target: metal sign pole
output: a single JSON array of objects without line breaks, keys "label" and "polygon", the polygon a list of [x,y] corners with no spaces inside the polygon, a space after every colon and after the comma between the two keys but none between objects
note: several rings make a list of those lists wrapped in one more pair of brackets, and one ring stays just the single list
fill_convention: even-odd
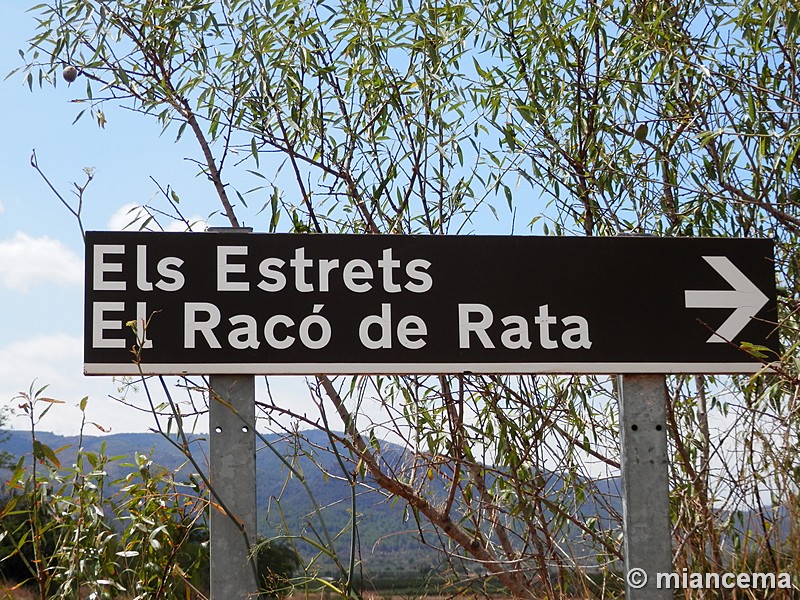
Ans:
[{"label": "metal sign pole", "polygon": [[[256,558],[253,549],[257,535],[255,432],[255,377],[251,375],[211,375],[209,379],[210,478],[212,487],[212,500],[218,504],[210,509],[210,598],[228,598],[236,600],[257,598],[259,585]],[[208,227],[210,233],[229,232],[252,234],[252,228]]]},{"label": "metal sign pole", "polygon": [[210,598],[239,600],[258,597],[258,587],[255,555],[251,554],[257,531],[256,508],[255,427],[255,378],[251,376],[217,375],[210,377],[210,479],[213,489],[211,501],[217,503],[210,509]]},{"label": "metal sign pole", "polygon": [[672,589],[657,589],[657,573],[669,574],[672,570],[672,560],[666,425],[666,379],[664,375],[625,375],[620,377],[620,433],[623,506],[624,565],[626,577],[626,600],[672,600]]}]

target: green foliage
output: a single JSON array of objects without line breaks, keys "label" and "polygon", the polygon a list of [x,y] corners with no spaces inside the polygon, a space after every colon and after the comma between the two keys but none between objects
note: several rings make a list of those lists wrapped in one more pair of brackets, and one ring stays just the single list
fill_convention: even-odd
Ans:
[{"label": "green foliage", "polygon": [[[36,587],[42,598],[75,598],[84,593],[100,598],[184,598],[191,590],[207,581],[201,572],[208,567],[206,544],[198,530],[202,525],[206,504],[203,493],[196,484],[177,481],[174,471],[165,470],[137,452],[129,473],[120,481],[109,481],[107,472],[121,457],[107,457],[104,444],[100,452],[90,452],[78,447],[75,463],[69,467],[61,465],[58,456],[64,449],[53,449],[36,439],[36,427],[44,413],[59,402],[42,395],[44,388],[36,391],[32,389],[18,397],[31,421],[31,460],[28,467],[22,458],[8,481],[13,494],[0,515],[7,560],[0,564],[4,575]],[[86,408],[86,401],[80,403],[81,412]]]},{"label": "green foliage", "polygon": [[[13,494],[3,499],[0,511],[0,557],[0,573],[5,580],[20,582],[30,581],[36,559],[32,535],[37,535],[43,554],[51,557],[55,550],[57,542],[52,516],[41,506],[34,508],[32,499],[29,495]],[[31,513],[37,509],[36,517]]]},{"label": "green foliage", "polygon": [[[176,478],[181,469],[165,468],[137,451],[131,457],[107,455],[105,441],[97,452],[85,450],[82,444],[69,450],[75,457],[71,468],[61,464],[67,446],[55,450],[36,437],[42,413],[60,402],[42,395],[45,389],[31,390],[18,396],[22,408],[32,419],[30,453],[19,460],[8,482],[13,494],[4,500],[0,515],[0,576],[36,588],[43,598],[74,598],[88,594],[98,598],[204,598],[209,594],[209,545],[206,492],[194,475],[184,482]],[[260,540],[255,548],[263,598],[282,598],[292,590],[293,578],[303,565],[295,548],[277,538]],[[120,479],[109,478],[109,472],[125,473]],[[83,413],[88,405],[85,400],[78,405]]]},{"label": "green foliage", "polygon": [[[10,453],[5,450],[0,450],[0,470],[13,468],[14,463],[14,458]],[[3,408],[0,411],[0,432],[4,430],[8,415],[7,409]],[[0,433],[0,445],[7,441],[9,435],[5,433]]]},{"label": "green foliage", "polygon": [[[797,6],[788,0],[769,2],[675,2],[450,0],[309,2],[304,0],[134,1],[64,0],[36,7],[37,29],[24,58],[27,83],[57,82],[65,64],[75,65],[86,88],[82,100],[102,127],[109,104],[122,104],[153,117],[178,136],[192,135],[197,144],[196,162],[211,184],[231,225],[266,214],[264,230],[454,234],[472,230],[478,211],[513,215],[508,231],[524,220],[538,234],[574,235],[757,236],[774,238],[781,299],[774,326],[785,350],[776,358],[744,339],[733,342],[772,369],[753,378],[672,376],[669,409],[676,568],[720,570],[743,557],[760,567],[800,574],[800,515],[798,511],[800,415],[798,344],[800,295],[800,122]],[[434,377],[319,378],[310,388],[320,409],[319,420],[269,402],[268,408],[331,433],[331,415],[346,427],[347,453],[332,449],[351,493],[350,554],[337,562],[349,595],[355,575],[359,485],[373,486],[406,505],[409,528],[431,543],[440,542],[454,581],[464,576],[460,559],[500,580],[514,597],[598,595],[596,581],[570,574],[585,565],[610,567],[620,558],[619,518],[597,473],[618,473],[615,381],[597,377],[509,377],[461,375]],[[186,519],[181,495],[160,509],[155,490],[144,478],[133,487],[144,507],[141,515],[129,505],[130,550],[155,568],[141,575],[144,587],[174,581],[175,549],[193,528],[147,527],[150,515]],[[404,438],[414,457],[383,456],[378,440],[383,431]],[[324,553],[334,535],[316,522],[310,539]],[[58,453],[32,444],[43,469],[56,469]],[[287,460],[287,472],[308,486],[302,474]],[[380,405],[380,418],[362,412],[365,405]],[[77,504],[83,512],[99,504],[89,497]]]},{"label": "green foliage", "polygon": [[[476,147],[471,119],[463,110],[461,87],[468,84],[460,69],[460,57],[474,24],[467,5],[459,2],[417,4],[344,2],[332,7],[294,2],[147,2],[72,0],[52,7],[41,4],[37,11],[40,24],[29,53],[29,82],[57,82],[64,61],[77,66],[86,85],[85,101],[100,122],[106,122],[105,103],[110,97],[123,99],[133,109],[155,116],[165,128],[176,127],[178,137],[191,133],[199,143],[201,168],[211,177],[229,220],[237,221],[210,146],[218,140],[252,158],[250,173],[257,178],[255,187],[237,196],[241,210],[248,210],[247,194],[269,195],[260,208],[270,213],[270,228],[275,229],[282,211],[289,217],[294,231],[352,231],[441,232],[466,221],[482,199],[472,188]],[[297,205],[287,199],[276,176],[260,173],[263,156],[284,152],[300,187]]]},{"label": "green foliage", "polygon": [[124,582],[124,587],[137,597],[145,598],[154,593],[166,597],[179,597],[192,587],[196,577],[195,573],[208,568],[207,542],[203,525],[206,501],[195,483],[175,481],[173,473],[155,464],[146,456],[136,453],[133,471],[127,476],[119,492],[120,497],[114,504],[115,518],[125,526],[119,537],[117,556],[121,558],[119,579]]}]

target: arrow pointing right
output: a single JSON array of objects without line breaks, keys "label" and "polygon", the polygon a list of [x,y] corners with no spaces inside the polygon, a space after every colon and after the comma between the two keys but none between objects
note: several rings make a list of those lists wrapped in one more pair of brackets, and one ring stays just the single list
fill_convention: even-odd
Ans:
[{"label": "arrow pointing right", "polygon": [[734,289],[730,290],[685,290],[685,308],[731,308],[735,309],[725,322],[713,333],[706,343],[723,343],[734,339],[768,301],[768,297],[749,279],[725,256],[703,256],[704,260],[712,266]]}]

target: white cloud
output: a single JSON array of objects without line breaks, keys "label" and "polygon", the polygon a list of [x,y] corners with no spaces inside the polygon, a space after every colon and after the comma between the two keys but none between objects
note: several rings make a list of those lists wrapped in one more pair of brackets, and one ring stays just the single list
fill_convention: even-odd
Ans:
[{"label": "white cloud", "polygon": [[[37,336],[0,347],[0,406],[8,406],[16,413],[7,423],[14,429],[28,429],[30,425],[29,418],[18,406],[25,401],[17,396],[22,392],[28,393],[31,387],[34,392],[43,386],[48,386],[42,395],[64,403],[54,405],[37,426],[40,430],[51,431],[64,435],[76,435],[80,429],[82,414],[77,407],[83,397],[89,396],[85,419],[113,432],[143,431],[155,425],[151,415],[115,401],[108,396],[117,393],[117,384],[109,377],[85,377],[82,371],[83,342],[81,338],[63,333]],[[86,434],[100,434],[100,430],[89,425]],[[38,407],[38,414],[47,407],[46,402]],[[138,403],[143,403],[143,398],[137,398]]]},{"label": "white cloud", "polygon": [[[204,232],[208,225],[204,218],[198,217],[193,217],[188,219],[188,220],[191,225],[191,231],[198,232]],[[178,221],[172,220],[166,227],[166,231],[171,232],[187,232],[187,225],[182,221]]]},{"label": "white cloud", "polygon": [[16,391],[27,390],[27,386],[35,379],[41,382],[58,384],[67,380],[70,366],[80,369],[82,352],[82,338],[62,333],[49,335],[37,336],[21,341],[14,342],[0,348],[0,382],[15,383]]},{"label": "white cloud", "polygon": [[[57,400],[36,427],[41,431],[49,431],[62,435],[77,435],[80,431],[83,414],[78,407],[82,397],[89,397],[85,415],[87,435],[99,435],[103,432],[91,424],[96,424],[111,433],[146,431],[156,427],[155,417],[149,411],[150,404],[141,383],[136,383],[123,393],[121,380],[110,377],[89,377],[83,375],[83,341],[81,337],[58,332],[32,337],[0,346],[0,408],[11,408],[13,413],[5,425],[16,430],[30,429],[29,417],[18,406],[25,401],[18,394],[48,386],[42,395]],[[318,409],[309,391],[307,379],[300,377],[270,377],[269,392],[262,377],[256,379],[256,401],[268,403],[274,400],[314,419]],[[384,422],[387,416],[378,404],[369,401],[358,407],[361,425]],[[178,378],[167,377],[167,382],[175,401],[182,402],[187,400],[185,381],[179,389],[172,385]],[[154,404],[161,404],[167,399],[156,380],[151,379],[149,385]],[[185,425],[196,432],[208,431],[208,417],[202,417],[195,421],[187,419]],[[272,413],[269,418],[290,428],[291,418]],[[332,428],[340,430],[344,427],[335,414],[328,414]],[[183,408],[193,410],[203,405],[202,397],[195,393],[193,406]],[[50,404],[42,402],[37,409],[37,416]],[[400,442],[400,438],[389,433],[389,439]],[[259,428],[267,431],[268,424],[264,423]],[[259,419],[266,415],[259,409]],[[124,395],[125,403],[116,400]]]},{"label": "white cloud", "polygon": [[[128,230],[135,231],[140,230],[150,217],[150,214],[141,206],[131,203],[127,203],[120,207],[111,217],[108,222],[108,229],[116,231]],[[182,221],[171,219],[158,215],[159,224],[167,231],[172,232],[183,232],[187,230],[186,224]],[[202,231],[206,228],[206,224],[205,220],[199,217],[193,217],[188,219],[192,226],[192,231]],[[147,224],[146,230],[158,230],[160,229],[152,222]]]},{"label": "white cloud", "polygon": [[4,204],[3,203],[1,199],[0,202],[0,214],[2,214],[5,210]]},{"label": "white cloud", "polygon": [[144,223],[148,217],[147,212],[140,206],[130,203],[120,207],[110,218],[108,224],[108,229],[116,231],[126,230],[138,230]]},{"label": "white cloud", "polygon": [[33,285],[44,283],[81,284],[84,276],[83,259],[59,241],[45,236],[35,238],[18,231],[13,238],[0,242],[0,281],[5,287],[15,290],[25,292]]},{"label": "white cloud", "polygon": [[[60,333],[35,336],[0,347],[0,408],[9,407],[15,412],[6,425],[17,430],[30,429],[29,417],[18,407],[25,400],[18,397],[20,392],[27,393],[31,387],[35,391],[43,386],[48,386],[42,395],[64,403],[53,406],[36,427],[42,431],[50,431],[63,435],[75,435],[79,434],[83,413],[77,408],[82,397],[89,396],[85,421],[97,424],[111,433],[145,431],[156,426],[155,418],[149,411],[149,403],[140,383],[133,386],[125,396],[126,405],[114,399],[122,396],[120,381],[109,377],[88,377],[83,375],[83,341],[81,337]],[[295,377],[272,377],[270,394],[298,412],[313,415],[316,408],[303,378]],[[155,380],[150,380],[150,388],[155,405],[161,404],[166,398]],[[196,422],[186,424],[199,432],[208,430],[207,418],[201,418]],[[257,398],[267,400],[263,378],[258,378]],[[186,398],[185,384],[182,389],[173,388],[173,398],[179,402]],[[100,430],[88,424],[86,434],[99,435]],[[195,408],[203,404],[197,396]],[[45,403],[38,407],[39,412],[49,405]],[[276,415],[277,421],[288,421]],[[167,378],[170,388],[173,378]],[[334,417],[332,421],[337,427],[338,421]]]}]

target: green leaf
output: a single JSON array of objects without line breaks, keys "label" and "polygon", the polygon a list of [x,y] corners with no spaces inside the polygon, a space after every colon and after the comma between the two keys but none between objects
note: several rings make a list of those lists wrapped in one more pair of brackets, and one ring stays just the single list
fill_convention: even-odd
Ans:
[{"label": "green leaf", "polygon": [[520,104],[518,104],[517,109],[520,115],[525,121],[531,125],[536,126],[539,124],[537,120],[537,111],[532,107]]},{"label": "green leaf", "polygon": [[186,127],[188,123],[184,121],[180,126],[176,135],[175,142],[178,142],[182,137]]},{"label": "green leaf", "polygon": [[241,203],[247,208],[247,203],[244,198],[242,194],[237,190],[235,190],[235,192]]},{"label": "green leaf", "polygon": [[767,347],[760,345],[753,344],[748,342],[740,342],[740,349],[749,354],[755,358],[762,359],[768,359],[770,354],[774,354],[774,351]]},{"label": "green leaf", "polygon": [[270,198],[271,214],[269,230],[272,234],[276,231],[280,217],[279,204],[279,191],[277,187],[273,187],[273,191]]},{"label": "green leaf", "polygon": [[251,137],[251,153],[254,159],[256,164],[256,168],[260,168],[259,161],[259,155],[255,137]]},{"label": "green leaf", "polygon": [[60,463],[54,451],[48,446],[34,439],[33,444],[33,453],[35,459],[42,463],[49,462],[57,468],[61,467]]},{"label": "green leaf", "polygon": [[72,123],[73,125],[82,117],[85,112],[86,109],[82,110],[81,110],[75,118]]}]

